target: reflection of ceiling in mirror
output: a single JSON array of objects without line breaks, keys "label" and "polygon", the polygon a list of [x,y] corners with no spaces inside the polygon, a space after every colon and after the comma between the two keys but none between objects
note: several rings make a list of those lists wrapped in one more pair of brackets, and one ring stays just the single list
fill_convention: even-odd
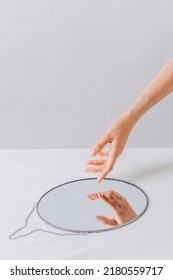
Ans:
[{"label": "reflection of ceiling in mirror", "polygon": [[100,185],[96,184],[96,178],[88,178],[73,181],[60,185],[50,190],[41,197],[38,203],[37,208],[38,214],[43,221],[55,228],[67,231],[78,232],[85,232],[89,233],[106,231],[118,228],[128,224],[134,221],[143,215],[148,205],[148,200],[144,191],[137,186],[128,182],[121,180],[105,178]]}]

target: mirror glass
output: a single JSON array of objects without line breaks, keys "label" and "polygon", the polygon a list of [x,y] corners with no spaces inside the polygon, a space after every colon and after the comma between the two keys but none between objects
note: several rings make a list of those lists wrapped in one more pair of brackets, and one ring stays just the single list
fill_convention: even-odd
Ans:
[{"label": "mirror glass", "polygon": [[88,233],[101,232],[116,229],[132,222],[136,220],[144,214],[148,204],[148,200],[144,191],[137,186],[126,181],[106,178],[98,185],[95,178],[88,178],[72,181],[55,187],[50,190],[41,197],[37,205],[37,210],[38,214],[42,220],[51,226],[66,231]]}]

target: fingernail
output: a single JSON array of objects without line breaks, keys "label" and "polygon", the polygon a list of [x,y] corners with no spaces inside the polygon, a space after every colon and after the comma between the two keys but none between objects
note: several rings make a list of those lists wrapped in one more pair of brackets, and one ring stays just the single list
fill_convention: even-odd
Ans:
[{"label": "fingernail", "polygon": [[103,194],[102,193],[98,193],[99,196],[102,197],[103,197]]}]

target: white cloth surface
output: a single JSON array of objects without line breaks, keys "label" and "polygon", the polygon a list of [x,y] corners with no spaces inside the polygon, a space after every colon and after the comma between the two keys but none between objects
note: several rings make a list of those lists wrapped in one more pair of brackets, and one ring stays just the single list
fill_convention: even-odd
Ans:
[{"label": "white cloth surface", "polygon": [[[0,219],[1,223],[0,228],[0,259],[82,259],[173,259],[173,149],[126,149],[117,162],[115,167],[108,177],[126,180],[139,186],[145,191],[149,198],[149,206],[145,214],[137,221],[125,227],[113,231],[85,236],[68,236],[60,237],[45,233],[38,232],[24,238],[12,241],[8,239],[8,235],[23,225],[26,217],[32,208],[34,203],[47,191],[53,187],[68,181],[83,178],[96,177],[95,174],[84,173],[85,164],[89,153],[89,149],[47,149],[45,150],[0,150]],[[35,211],[30,221],[26,231],[40,227],[46,229],[53,230],[41,221]]]}]

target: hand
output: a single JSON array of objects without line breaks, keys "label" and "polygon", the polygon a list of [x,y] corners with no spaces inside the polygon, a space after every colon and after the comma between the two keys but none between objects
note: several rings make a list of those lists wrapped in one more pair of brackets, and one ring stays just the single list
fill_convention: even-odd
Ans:
[{"label": "hand", "polygon": [[[123,151],[130,133],[136,123],[143,115],[145,113],[157,103],[173,91],[173,59],[171,59],[156,76],[153,80],[142,92],[131,106],[127,110],[125,113],[112,123],[112,124],[105,132],[102,137],[91,150],[91,156],[99,155],[102,156],[106,156],[106,158],[102,160],[89,160],[87,163],[92,166],[85,169],[88,172],[101,172],[101,174],[97,181],[98,183],[102,181],[105,176],[112,170],[115,163],[117,159]],[[103,149],[107,144],[111,144],[109,150],[107,153],[103,153]]]},{"label": "hand", "polygon": [[[123,115],[113,122],[110,127],[106,130],[102,137],[91,150],[91,152],[90,156],[94,156],[98,155],[106,157],[105,158],[101,160],[91,160],[87,161],[87,164],[91,166],[85,169],[86,172],[101,172],[101,174],[97,181],[99,184],[103,179],[113,168],[116,161],[123,151],[127,141],[129,135],[135,123],[133,119],[128,116],[128,114],[123,114]],[[107,144],[110,144],[109,151],[104,152],[103,149]]]},{"label": "hand", "polygon": [[124,224],[134,219],[138,216],[132,208],[126,199],[118,193],[112,190],[109,191],[101,193],[97,193],[89,194],[88,197],[90,200],[94,200],[99,199],[108,205],[113,211],[114,215],[112,218],[108,218],[104,216],[96,216],[97,219],[102,223],[106,225],[113,226],[123,225]]}]

